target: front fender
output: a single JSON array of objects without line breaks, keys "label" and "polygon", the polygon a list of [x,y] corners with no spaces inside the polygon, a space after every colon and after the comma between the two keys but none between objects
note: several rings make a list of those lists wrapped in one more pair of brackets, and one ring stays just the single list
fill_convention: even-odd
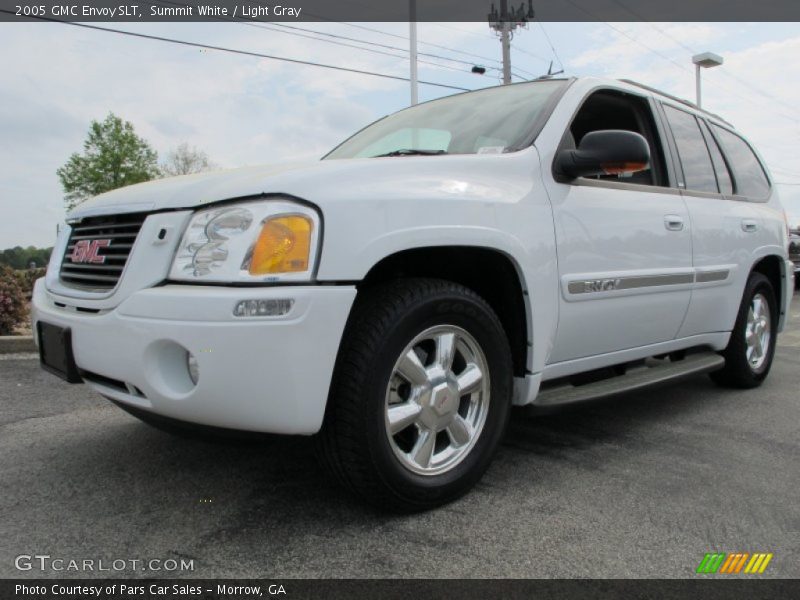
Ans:
[{"label": "front fender", "polygon": [[370,239],[359,242],[355,238],[347,241],[341,240],[337,248],[332,248],[326,244],[318,275],[318,280],[351,281],[358,281],[364,278],[371,268],[385,258],[402,251],[430,247],[460,246],[481,247],[497,250],[511,257],[513,262],[519,264],[523,275],[526,270],[526,249],[522,242],[513,235],[493,228],[478,226],[457,226],[437,225],[401,229],[380,234]]}]

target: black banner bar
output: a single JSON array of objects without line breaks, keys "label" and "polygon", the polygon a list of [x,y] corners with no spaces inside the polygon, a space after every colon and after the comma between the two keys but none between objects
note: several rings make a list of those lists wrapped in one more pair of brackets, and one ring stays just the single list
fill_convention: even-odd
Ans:
[{"label": "black banner bar", "polygon": [[[126,2],[122,0],[97,0],[77,2],[66,0],[0,0],[0,21],[60,20],[90,22],[139,22],[172,21],[177,22],[235,20],[300,22],[304,21],[403,22],[410,20],[410,0],[207,0],[147,0]],[[793,0],[659,0],[508,0],[509,12],[518,15],[528,15],[531,8],[535,19],[545,22],[643,21],[660,22],[737,22],[800,21],[800,2]],[[500,0],[416,0],[416,22],[487,22],[493,9],[499,9]]]},{"label": "black banner bar", "polygon": [[685,598],[711,600],[753,600],[800,597],[800,580],[755,579],[750,576],[698,576],[698,579],[676,580],[643,579],[639,580],[582,579],[574,580],[424,580],[420,579],[402,580],[375,579],[369,580],[267,580],[128,580],[118,579],[0,580],[0,597],[4,600],[211,600],[300,599],[349,600],[361,598],[372,598],[382,600],[435,599],[482,600],[487,598],[569,600],[582,598],[605,599],[648,600]]}]

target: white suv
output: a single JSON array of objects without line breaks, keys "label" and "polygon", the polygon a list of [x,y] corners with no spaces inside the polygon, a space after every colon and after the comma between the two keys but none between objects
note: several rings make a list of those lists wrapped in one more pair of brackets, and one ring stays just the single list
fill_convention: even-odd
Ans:
[{"label": "white suv", "polygon": [[369,125],[314,164],[214,172],[135,185],[96,197],[73,210],[58,239],[46,278],[35,285],[33,313],[43,367],[73,382],[83,382],[141,419],[171,429],[194,425],[241,431],[317,435],[320,456],[344,484],[369,501],[398,510],[417,510],[447,502],[468,490],[487,468],[502,437],[512,406],[548,407],[604,396],[703,371],[723,385],[754,388],[766,378],[794,288],[786,222],[768,172],[750,145],[728,123],[685,102],[631,82],[591,79],[547,79],[455,95],[406,109]]}]

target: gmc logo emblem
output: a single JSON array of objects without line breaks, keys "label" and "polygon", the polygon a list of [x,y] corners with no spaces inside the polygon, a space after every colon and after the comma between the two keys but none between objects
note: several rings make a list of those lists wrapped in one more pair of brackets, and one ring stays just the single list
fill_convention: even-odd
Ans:
[{"label": "gmc logo emblem", "polygon": [[99,249],[109,247],[111,243],[111,239],[98,239],[94,240],[81,240],[77,241],[70,256],[71,263],[88,263],[101,264],[106,262],[106,256],[98,255]]}]

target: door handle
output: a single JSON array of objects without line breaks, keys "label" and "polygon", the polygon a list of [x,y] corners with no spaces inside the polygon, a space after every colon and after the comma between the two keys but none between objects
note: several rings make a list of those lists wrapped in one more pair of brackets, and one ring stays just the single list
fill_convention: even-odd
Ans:
[{"label": "door handle", "polygon": [[741,227],[744,232],[752,233],[758,231],[758,225],[757,221],[750,219],[743,219],[741,222]]},{"label": "door handle", "polygon": [[667,230],[674,231],[679,231],[683,230],[684,226],[684,222],[683,218],[678,215],[665,215],[664,220],[664,224]]}]

